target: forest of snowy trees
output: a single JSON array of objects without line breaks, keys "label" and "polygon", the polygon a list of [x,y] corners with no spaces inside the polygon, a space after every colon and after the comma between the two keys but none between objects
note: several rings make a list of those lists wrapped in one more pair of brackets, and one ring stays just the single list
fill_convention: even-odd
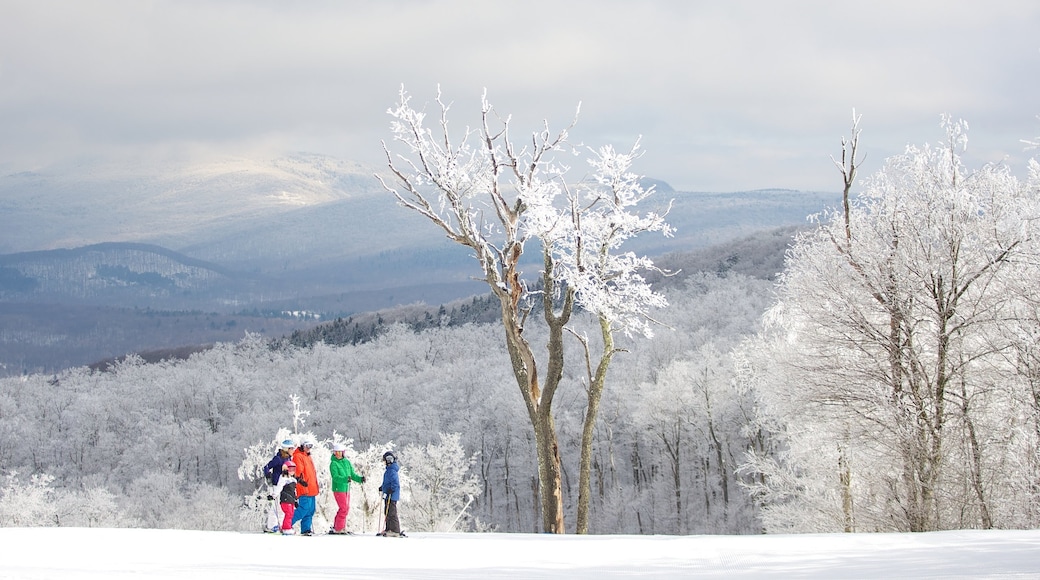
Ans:
[{"label": "forest of snowy trees", "polygon": [[[259,529],[260,518],[242,508],[254,498],[257,481],[238,476],[249,453],[269,458],[284,430],[312,433],[326,450],[332,441],[350,442],[354,465],[372,479],[382,476],[378,457],[387,447],[397,450],[411,496],[400,509],[406,526],[424,530],[436,525],[418,521],[421,512],[408,504],[431,484],[419,476],[432,454],[421,449],[456,435],[464,452],[447,469],[476,477],[480,487],[457,526],[462,529],[538,532],[539,520],[533,451],[497,327],[489,324],[414,331],[397,325],[373,342],[347,346],[275,347],[254,336],[193,355],[189,360],[147,364],[133,357],[101,373],[76,368],[56,376],[37,375],[3,380],[0,401],[0,462],[11,477],[0,498],[0,522],[4,525],[132,525],[218,529]],[[740,489],[733,471],[748,444],[746,420],[752,402],[734,388],[727,352],[736,341],[753,330],[768,301],[771,283],[737,274],[727,278],[691,276],[683,287],[671,291],[669,313],[674,329],[618,358],[615,379],[605,395],[597,434],[592,533],[663,533],[758,532],[755,507]],[[573,372],[568,372],[557,408],[566,490],[573,496],[585,393]],[[351,523],[361,529],[365,502],[376,503],[375,486],[355,486]],[[32,516],[24,517],[29,490],[51,494]],[[294,395],[307,415],[295,426]],[[102,505],[91,509],[59,507],[65,503]],[[699,385],[696,393],[685,392],[688,379]]]},{"label": "forest of snowy trees", "polygon": [[[594,429],[589,533],[665,534],[935,530],[939,529],[1040,526],[1040,309],[1034,291],[1040,272],[1037,220],[1040,197],[1040,164],[1032,163],[1024,180],[1002,165],[964,168],[959,155],[966,141],[963,125],[947,120],[945,137],[936,145],[910,147],[853,188],[848,207],[822,213],[813,227],[795,239],[778,282],[738,274],[692,274],[657,286],[670,304],[651,315],[665,326],[650,340],[621,337]],[[309,433],[319,441],[316,463],[327,470],[328,445],[346,442],[356,467],[374,481],[381,475],[378,455],[392,447],[399,455],[407,492],[400,511],[406,529],[542,532],[535,445],[502,338],[501,324],[473,324],[422,329],[395,324],[373,341],[347,345],[268,343],[252,335],[176,361],[149,364],[132,357],[103,372],[85,369],[0,380],[0,525],[87,525],[259,530],[256,468],[282,436]],[[569,358],[555,401],[566,518],[575,518],[587,379],[584,360]],[[352,529],[372,531],[377,492],[368,484],[353,492]],[[596,337],[597,317],[578,311],[571,325]],[[535,345],[547,331],[533,316],[526,331]],[[329,498],[319,500],[319,520],[331,517]],[[858,160],[838,164],[848,176]]]},{"label": "forest of snowy trees", "polygon": [[[965,123],[943,118],[944,137],[936,145],[914,146],[887,160],[844,207],[821,216],[819,227],[799,237],[788,255],[775,306],[767,313],[767,326],[748,348],[746,377],[764,403],[762,418],[782,444],[780,452],[757,455],[742,471],[761,479],[752,492],[763,502],[767,530],[924,531],[961,528],[1036,527],[1040,522],[1040,390],[1036,379],[1040,314],[1036,291],[1040,275],[1040,164],[1031,160],[1025,180],[1017,179],[1010,168],[997,163],[971,170],[960,159],[968,140]],[[858,118],[839,166],[847,177],[855,173]]]}]

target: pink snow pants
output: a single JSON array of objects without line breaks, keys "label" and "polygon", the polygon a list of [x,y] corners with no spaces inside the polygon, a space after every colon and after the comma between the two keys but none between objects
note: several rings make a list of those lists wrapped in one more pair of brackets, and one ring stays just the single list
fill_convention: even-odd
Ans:
[{"label": "pink snow pants", "polygon": [[280,506],[284,516],[280,530],[287,530],[292,529],[292,519],[295,509],[294,503],[281,503]]},{"label": "pink snow pants", "polygon": [[333,527],[335,531],[343,531],[345,528],[350,506],[350,496],[349,492],[334,492],[333,494],[338,507],[337,513],[334,519],[334,525]]}]

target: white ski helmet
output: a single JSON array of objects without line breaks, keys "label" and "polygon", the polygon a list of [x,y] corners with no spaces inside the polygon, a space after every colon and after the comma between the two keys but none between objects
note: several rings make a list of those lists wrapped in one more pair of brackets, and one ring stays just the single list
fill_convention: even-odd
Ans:
[{"label": "white ski helmet", "polygon": [[340,443],[334,443],[332,447],[332,452],[344,452],[348,449],[347,448],[344,444]]}]

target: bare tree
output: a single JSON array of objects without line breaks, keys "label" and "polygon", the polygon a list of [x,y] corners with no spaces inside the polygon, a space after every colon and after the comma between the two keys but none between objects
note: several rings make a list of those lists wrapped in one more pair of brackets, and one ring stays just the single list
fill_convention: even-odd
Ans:
[{"label": "bare tree", "polygon": [[[863,455],[886,453],[899,474],[881,483],[877,473],[860,472],[875,479],[870,484],[889,495],[887,514],[875,513],[873,522],[900,522],[901,529],[922,532],[965,523],[959,512],[978,514],[972,524],[990,526],[992,521],[984,488],[981,410],[991,398],[986,373],[1000,347],[987,339],[990,330],[1006,316],[1013,297],[1009,282],[1022,273],[1016,266],[1033,237],[1031,217],[1035,200],[1004,167],[993,165],[968,174],[957,155],[966,142],[966,125],[943,118],[947,141],[935,147],[908,147],[904,154],[889,159],[854,201],[847,196],[857,163],[858,117],[854,117],[852,142],[843,142],[842,170],[846,189],[844,209],[831,213],[818,229],[799,238],[790,252],[779,294],[781,299],[770,318],[789,330],[788,342],[799,346],[789,365],[796,378],[794,394],[820,417],[831,416],[829,428],[839,440],[838,461],[845,529],[852,525],[852,445]],[[975,496],[950,499],[953,490],[941,488],[945,481],[958,481]],[[875,458],[858,457],[860,465],[877,465]]]},{"label": "bare tree", "polygon": [[[553,134],[546,125],[532,136],[528,146],[517,148],[509,134],[509,118],[498,118],[484,94],[479,129],[465,128],[456,141],[449,130],[448,107],[438,92],[439,119],[436,131],[426,127],[426,114],[410,106],[410,97],[402,88],[397,106],[390,110],[394,139],[404,150],[395,156],[385,142],[383,146],[396,187],[382,183],[403,206],[419,213],[443,230],[449,239],[472,250],[487,284],[500,303],[503,328],[514,375],[524,401],[535,436],[538,460],[539,492],[544,532],[565,532],[560,460],[552,403],[564,371],[564,333],[577,301],[601,318],[605,345],[600,370],[590,379],[588,421],[594,421],[607,366],[615,350],[611,341],[614,324],[627,329],[639,326],[631,322],[662,301],[634,271],[648,263],[629,254],[614,254],[619,244],[640,231],[667,230],[660,215],[633,219],[627,208],[648,195],[626,171],[635,154],[617,155],[607,147],[593,160],[594,182],[569,188],[564,178],[570,168],[557,158],[578,153],[567,143],[570,127]],[[539,297],[548,330],[545,373],[540,375],[534,350],[523,332],[535,299]],[[541,243],[542,265],[540,294],[531,291],[522,277],[521,259],[528,241]],[[581,480],[587,497],[588,477],[587,451],[583,451]],[[628,302],[621,309],[616,301]]]},{"label": "bare tree", "polygon": [[[649,309],[667,306],[664,296],[653,291],[640,272],[656,269],[650,259],[620,250],[624,241],[642,233],[659,231],[671,236],[671,228],[663,221],[668,212],[640,215],[631,211],[653,193],[653,188],[642,188],[639,176],[628,170],[640,153],[637,143],[629,153],[617,153],[610,145],[599,149],[589,160],[594,170],[594,180],[580,183],[576,188],[567,190],[568,205],[561,217],[533,221],[550,226],[536,230],[545,246],[551,249],[555,264],[554,271],[561,282],[573,290],[578,306],[596,315],[601,343],[599,358],[594,364],[589,339],[581,333],[573,332],[583,348],[587,381],[587,406],[583,424],[579,476],[579,492],[576,531],[580,534],[588,532],[594,430],[610,364],[615,354],[621,351],[615,344],[615,332],[653,336]],[[548,207],[542,207],[552,216],[557,215]]]},{"label": "bare tree", "polygon": [[[838,239],[832,240],[837,250],[845,256],[852,267],[861,273],[861,268],[854,258],[852,248],[851,211],[851,193],[862,159],[858,157],[861,115],[857,115],[853,109],[851,137],[841,139],[841,161],[831,158],[843,177],[843,191],[842,202],[844,230],[844,244]],[[852,488],[852,475],[849,457],[849,437],[846,432],[838,442],[838,475],[841,487],[842,500],[843,526],[845,533],[855,532],[853,495]],[[893,321],[892,328],[898,328],[898,312],[893,312]]]}]

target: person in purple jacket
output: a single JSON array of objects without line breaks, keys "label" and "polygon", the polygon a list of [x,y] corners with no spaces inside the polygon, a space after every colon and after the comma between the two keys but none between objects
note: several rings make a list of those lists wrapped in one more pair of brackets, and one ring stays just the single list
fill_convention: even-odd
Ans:
[{"label": "person in purple jacket", "polygon": [[278,450],[270,461],[263,467],[263,474],[269,486],[267,499],[271,502],[264,531],[268,533],[275,533],[279,531],[279,524],[281,520],[280,507],[276,491],[278,487],[279,479],[283,471],[283,464],[290,459],[294,448],[293,441],[285,440],[280,443]]}]

